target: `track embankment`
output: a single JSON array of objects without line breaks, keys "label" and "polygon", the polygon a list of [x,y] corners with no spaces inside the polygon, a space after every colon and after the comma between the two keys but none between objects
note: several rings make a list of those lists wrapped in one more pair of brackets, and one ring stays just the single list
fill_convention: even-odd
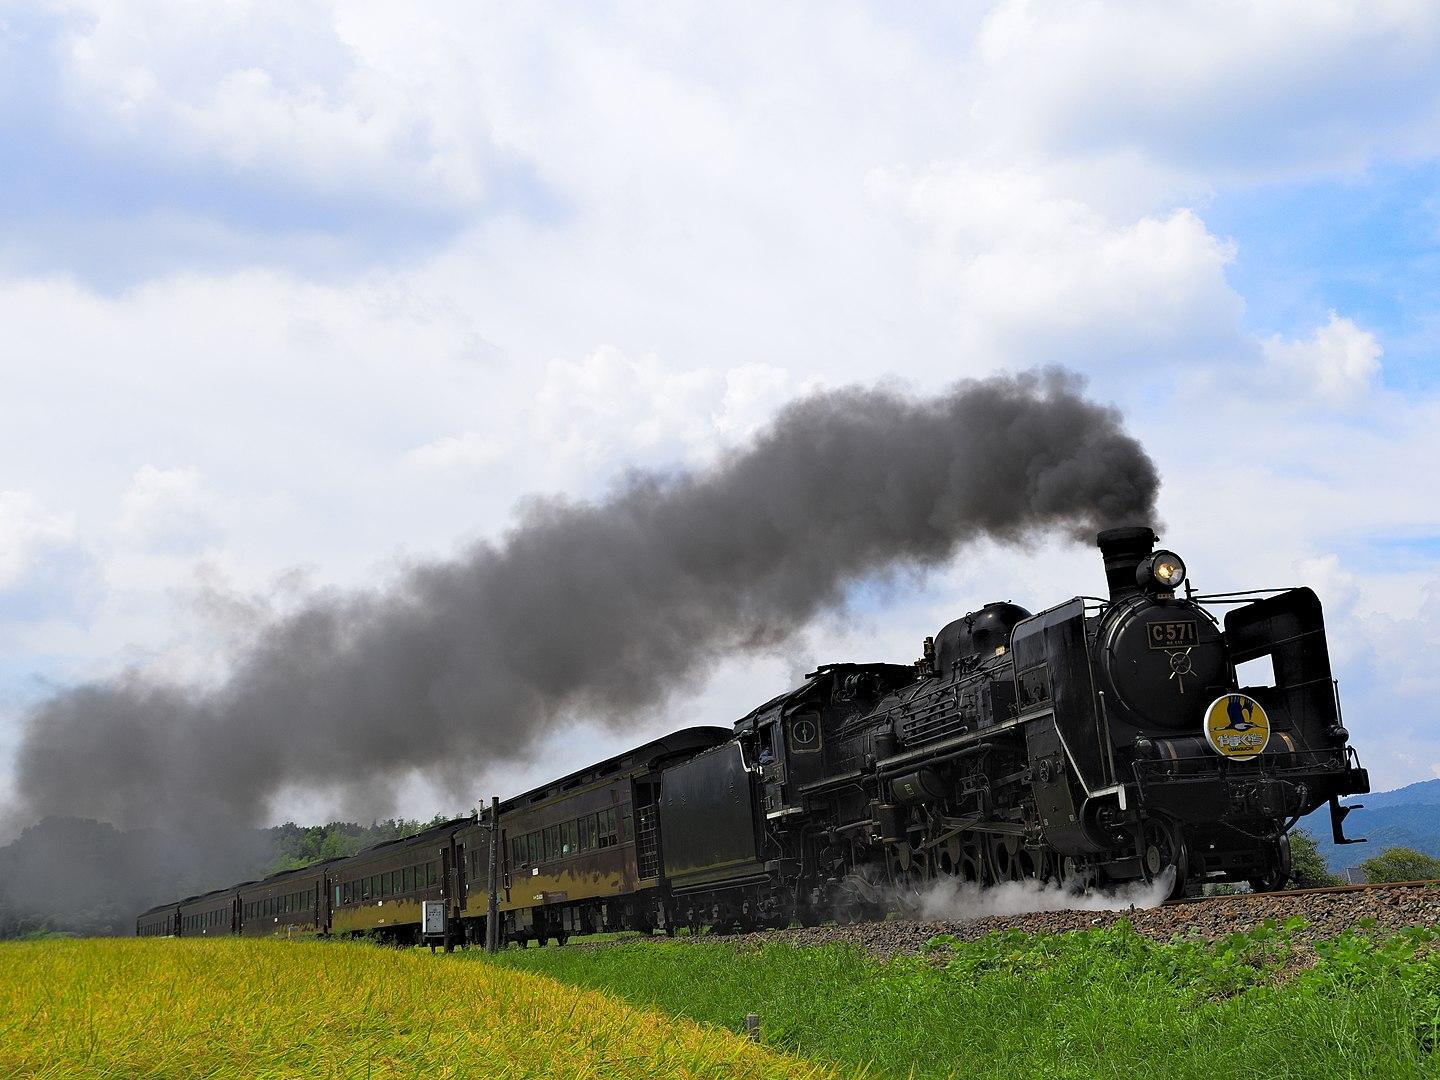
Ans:
[{"label": "track embankment", "polygon": [[972,919],[904,920],[797,928],[737,936],[731,939],[743,946],[783,940],[800,946],[848,942],[880,955],[919,952],[936,936],[947,935],[959,940],[975,940],[997,931],[1016,930],[1034,934],[1050,934],[1109,927],[1124,919],[1139,933],[1159,941],[1188,936],[1213,941],[1271,920],[1281,924],[1297,918],[1306,924],[1292,931],[1292,939],[1303,944],[1336,936],[1348,930],[1361,929],[1378,936],[1417,926],[1440,927],[1440,883],[1426,882],[1214,897],[1184,901],[1151,908],[1126,908],[1118,910],[1066,910],[986,915]]}]

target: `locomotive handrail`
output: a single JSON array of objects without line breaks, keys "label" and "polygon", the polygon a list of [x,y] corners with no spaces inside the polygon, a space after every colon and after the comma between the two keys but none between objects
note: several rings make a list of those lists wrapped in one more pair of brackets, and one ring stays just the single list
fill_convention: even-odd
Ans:
[{"label": "locomotive handrail", "polygon": [[895,773],[919,764],[940,764],[957,758],[994,750],[994,742],[968,742],[968,735],[920,747],[878,762],[876,766],[877,777],[886,778]]},{"label": "locomotive handrail", "polygon": [[1230,592],[1206,593],[1194,593],[1187,596],[1188,599],[1200,602],[1233,598],[1245,598],[1262,594],[1276,595],[1287,592],[1296,591],[1297,587],[1264,587]]},{"label": "locomotive handrail", "polygon": [[848,772],[824,778],[801,785],[796,790],[802,796],[813,794],[828,790],[833,787],[841,787],[850,785],[864,779],[865,773],[860,768]]},{"label": "locomotive handrail", "polygon": [[[1166,780],[1176,782],[1190,782],[1220,777],[1245,779],[1256,775],[1270,775],[1298,769],[1311,770],[1328,767],[1337,772],[1344,772],[1349,767],[1359,768],[1358,755],[1353,746],[1320,750],[1309,749],[1262,755],[1252,762],[1233,762],[1213,754],[1196,754],[1173,758],[1136,760],[1132,766],[1136,781],[1143,791],[1147,781]],[[1197,764],[1202,768],[1188,769],[1184,766]]]}]

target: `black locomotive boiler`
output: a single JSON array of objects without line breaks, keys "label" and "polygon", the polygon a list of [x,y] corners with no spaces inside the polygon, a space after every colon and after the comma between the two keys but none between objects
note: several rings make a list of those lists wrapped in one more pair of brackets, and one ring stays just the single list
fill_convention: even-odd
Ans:
[{"label": "black locomotive boiler", "polygon": [[[1034,614],[1012,603],[992,603],[943,627],[915,664],[841,663],[821,666],[797,686],[724,728],[687,728],[503,801],[495,824],[501,939],[521,942],[618,929],[737,928],[876,916],[903,894],[944,877],[986,884],[1029,879],[1078,889],[1141,881],[1174,896],[1206,882],[1246,882],[1257,891],[1278,888],[1290,873],[1287,833],[1299,818],[1328,803],[1335,840],[1344,844],[1342,796],[1369,790],[1341,719],[1320,604],[1309,588],[1203,595],[1191,589],[1184,562],[1143,526],[1100,533],[1108,596],[1074,598]],[[490,820],[458,819],[353,856],[154,908],[136,922],[141,935],[369,933],[399,941],[418,941],[422,901],[441,900],[462,941],[483,938]]]}]

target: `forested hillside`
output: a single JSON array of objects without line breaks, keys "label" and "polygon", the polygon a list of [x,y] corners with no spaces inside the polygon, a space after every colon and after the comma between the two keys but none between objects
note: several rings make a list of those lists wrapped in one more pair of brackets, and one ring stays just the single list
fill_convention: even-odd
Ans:
[{"label": "forested hillside", "polygon": [[1353,812],[1345,822],[1346,834],[1351,837],[1366,837],[1369,843],[1337,846],[1332,841],[1328,807],[1301,822],[1315,838],[1319,850],[1333,872],[1338,874],[1389,848],[1403,847],[1440,857],[1440,778],[1413,784],[1399,789],[1349,798],[1347,802],[1362,804],[1364,808]]}]

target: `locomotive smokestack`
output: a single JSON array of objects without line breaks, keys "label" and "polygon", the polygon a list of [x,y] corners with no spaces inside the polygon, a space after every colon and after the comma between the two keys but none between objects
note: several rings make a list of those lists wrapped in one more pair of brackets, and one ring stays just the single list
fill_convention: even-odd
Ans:
[{"label": "locomotive smokestack", "polygon": [[1140,591],[1135,573],[1141,561],[1153,551],[1157,538],[1155,532],[1147,526],[1108,529],[1097,533],[1097,544],[1103,556],[1110,597],[1112,601]]}]

